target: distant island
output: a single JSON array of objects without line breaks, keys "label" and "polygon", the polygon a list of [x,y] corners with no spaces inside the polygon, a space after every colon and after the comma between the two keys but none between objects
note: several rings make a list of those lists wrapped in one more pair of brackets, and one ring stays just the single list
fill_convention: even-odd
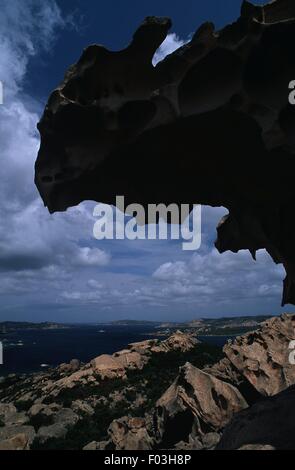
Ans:
[{"label": "distant island", "polygon": [[140,320],[131,320],[125,319],[127,320],[121,320],[113,321],[112,320],[111,325],[118,326],[160,326],[161,324],[161,322],[150,321]]},{"label": "distant island", "polygon": [[7,333],[19,330],[43,330],[64,329],[69,328],[69,325],[62,324],[49,322],[36,323],[30,322],[20,322],[6,321],[4,322],[0,322],[0,334],[7,334]]},{"label": "distant island", "polygon": [[182,323],[161,323],[159,333],[163,335],[164,333],[168,335],[177,328],[186,331],[191,331],[200,336],[235,336],[244,334],[258,327],[263,322],[272,317],[272,315],[261,315],[257,316],[229,317],[210,319],[198,319]]},{"label": "distant island", "polygon": [[[153,328],[155,329],[154,333],[150,333],[151,336],[167,336],[179,329],[188,332],[203,336],[236,336],[247,332],[257,328],[263,322],[272,317],[272,315],[261,315],[257,316],[229,317],[218,318],[198,319],[183,322],[165,322],[145,320],[140,320],[126,319],[113,321],[107,324],[113,326],[127,326],[134,327],[139,326]],[[51,322],[40,322],[42,323],[5,321],[0,323],[0,335],[19,330],[46,330],[67,329],[76,326],[74,325]]]},{"label": "distant island", "polygon": [[256,328],[263,322],[272,317],[271,315],[261,315],[257,316],[227,317],[219,318],[197,319],[184,322],[162,322],[138,320],[128,320],[130,319],[115,321],[111,322],[111,325],[118,326],[152,326],[157,329],[156,336],[168,336],[178,329],[189,332],[190,331],[197,335],[208,336],[227,336],[243,334]]}]

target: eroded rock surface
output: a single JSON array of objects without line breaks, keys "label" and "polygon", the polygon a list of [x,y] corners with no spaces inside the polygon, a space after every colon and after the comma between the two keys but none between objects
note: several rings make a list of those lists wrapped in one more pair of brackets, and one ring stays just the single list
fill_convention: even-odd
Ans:
[{"label": "eroded rock surface", "polygon": [[107,378],[116,378],[121,377],[121,378],[125,376],[125,369],[121,362],[109,355],[101,355],[91,361],[91,365],[94,372],[100,375],[102,379]]},{"label": "eroded rock surface", "polygon": [[153,346],[151,349],[152,352],[164,352],[175,351],[186,352],[196,347],[198,343],[200,343],[198,339],[192,334],[185,333],[181,331],[177,331],[171,335],[167,340],[162,341],[158,344]]},{"label": "eroded rock surface", "polygon": [[240,19],[218,32],[212,23],[201,25],[190,42],[153,67],[152,61],[154,54],[165,38],[171,26],[170,19],[148,17],[136,32],[130,45],[122,51],[113,52],[100,45],[92,45],[85,50],[78,62],[69,69],[62,84],[52,93],[38,127],[41,135],[41,145],[36,166],[36,184],[45,204],[51,212],[65,210],[87,199],[115,205],[115,195],[124,195],[127,203],[198,203],[229,208],[229,214],[220,222],[216,245],[219,251],[249,249],[254,258],[257,250],[265,247],[276,263],[282,263],[287,272],[282,303],[295,303],[295,252],[293,238],[295,219],[292,215],[295,196],[293,178],[295,167],[295,108],[288,103],[289,84],[295,77],[295,59],[293,49],[295,34],[295,8],[293,0],[276,0],[262,7],[243,1]]},{"label": "eroded rock surface", "polygon": [[166,446],[171,447],[181,440],[194,439],[198,438],[202,440],[208,433],[213,433],[221,430],[230,421],[234,414],[248,406],[245,400],[240,393],[237,388],[206,373],[187,363],[180,371],[179,376],[167,391],[158,401],[156,405],[156,412],[153,418],[153,423],[157,440],[161,442],[161,446]]},{"label": "eroded rock surface", "polygon": [[291,364],[289,359],[290,351],[289,347],[291,341],[295,340],[295,315],[285,314],[279,317],[275,317],[263,323],[260,328],[255,331],[246,334],[225,345],[223,350],[226,356],[220,363],[210,368],[210,372],[214,375],[230,382],[241,388],[244,379],[258,392],[262,395],[269,396],[274,395],[284,390],[295,383],[295,367]]}]

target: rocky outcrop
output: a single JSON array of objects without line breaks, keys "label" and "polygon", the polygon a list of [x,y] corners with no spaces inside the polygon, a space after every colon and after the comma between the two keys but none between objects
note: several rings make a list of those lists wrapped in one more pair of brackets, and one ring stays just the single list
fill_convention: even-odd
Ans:
[{"label": "rocky outcrop", "polygon": [[110,440],[115,450],[152,450],[154,442],[153,438],[149,435],[145,419],[141,418],[136,418],[124,417],[120,419],[113,422],[109,428],[109,432]]},{"label": "rocky outcrop", "polygon": [[275,317],[263,323],[259,329],[237,338],[232,342],[230,342],[223,348],[226,358],[216,365],[209,369],[212,374],[223,379],[235,384],[241,388],[242,384],[246,380],[259,394],[269,396],[274,395],[284,390],[295,383],[295,367],[291,364],[289,359],[290,351],[289,347],[291,341],[295,340],[295,315],[285,314],[279,317]]},{"label": "rocky outcrop", "polygon": [[162,446],[172,447],[180,441],[190,439],[196,439],[202,440],[206,434],[219,431],[230,421],[234,414],[248,406],[245,400],[237,389],[231,385],[216,378],[206,373],[187,363],[180,371],[178,378],[166,392],[158,401],[156,405],[156,410],[153,420],[154,429],[158,443]]},{"label": "rocky outcrop", "polygon": [[[201,369],[188,362],[179,368],[168,366],[167,373],[172,381],[166,379],[166,371],[161,371],[162,362],[170,351],[177,353],[168,357],[167,364],[181,355],[181,366],[190,356],[192,361],[198,361],[198,353],[202,355],[201,365],[209,358],[207,347],[198,346],[196,338],[190,334],[177,332],[164,341],[150,340],[132,344],[112,356],[102,355],[85,365],[81,364],[79,369],[74,364],[19,378],[11,374],[1,383],[0,424],[0,449],[52,448],[55,444],[59,446],[73,446],[73,435],[85,450],[137,450],[162,449],[187,450],[215,449],[268,450],[295,447],[293,417],[295,390],[294,366],[289,359],[289,343],[295,339],[295,316],[286,314],[263,322],[256,331],[248,333],[228,343],[224,348],[225,357],[216,364]],[[143,369],[150,359],[154,358],[151,367]],[[132,374],[128,375],[128,369],[133,370]],[[99,430],[102,421],[103,433]],[[86,429],[87,440],[83,438]]]},{"label": "rocky outcrop", "polygon": [[0,431],[5,429],[5,427],[11,428],[15,428],[25,426],[29,421],[29,419],[25,412],[17,412],[16,408],[13,404],[9,403],[5,404],[5,403],[1,404],[0,402]]},{"label": "rocky outcrop", "polygon": [[220,450],[235,450],[239,449],[246,450],[263,449],[267,450],[271,449],[282,450],[294,450],[295,446],[295,387],[293,386],[288,389],[275,396],[260,401],[252,406],[252,407],[237,414],[225,429],[219,445],[216,448]]},{"label": "rocky outcrop", "polygon": [[113,421],[110,426],[108,431],[109,439],[108,441],[92,442],[85,446],[83,450],[113,450],[120,451],[124,450],[128,451],[133,450],[133,451],[152,450],[155,443],[154,437],[149,432],[147,423],[144,418],[124,417]]},{"label": "rocky outcrop", "polygon": [[0,421],[4,424],[8,422],[12,416],[14,416],[17,411],[15,406],[13,404],[9,403],[0,403]]},{"label": "rocky outcrop", "polygon": [[125,369],[121,363],[111,356],[107,355],[101,355],[91,361],[91,365],[94,372],[98,374],[102,379],[109,378],[123,378],[125,375]]},{"label": "rocky outcrop", "polygon": [[36,435],[34,428],[35,427],[29,426],[6,425],[5,427],[0,428],[0,450],[17,450],[23,446],[23,449],[19,450],[28,450],[32,444],[34,440]]},{"label": "rocky outcrop", "polygon": [[27,414],[30,419],[37,417],[46,418],[51,418],[56,413],[60,411],[62,407],[55,403],[53,403],[49,405],[41,404],[35,404],[29,409]]},{"label": "rocky outcrop", "polygon": [[35,403],[27,412],[17,412],[14,406],[10,404],[0,404],[0,408],[2,412],[2,427],[0,427],[0,450],[29,450],[34,442],[38,442],[38,444],[43,444],[51,440],[64,439],[68,433],[78,422],[83,413],[89,412],[89,407],[78,407],[79,403],[75,402],[72,408],[78,410],[79,414],[75,413],[72,409],[64,408],[60,405],[53,403],[49,405],[39,403]]},{"label": "rocky outcrop", "polygon": [[146,340],[139,342],[129,344],[128,347],[130,350],[131,351],[137,352],[142,355],[148,355],[153,347],[154,347],[158,346],[160,342],[158,340],[152,339],[150,340]]},{"label": "rocky outcrop", "polygon": [[178,330],[170,335],[166,340],[161,341],[157,339],[146,340],[141,342],[133,343],[129,344],[128,347],[130,351],[139,353],[142,357],[143,356],[149,357],[150,353],[162,353],[174,351],[187,352],[195,348],[200,342],[197,338],[195,334],[190,332],[186,332]]},{"label": "rocky outcrop", "polygon": [[126,350],[122,350],[114,354],[113,357],[116,361],[117,362],[121,364],[124,369],[142,369],[144,366],[148,361],[148,356],[145,355],[135,351]]},{"label": "rocky outcrop", "polygon": [[47,395],[51,395],[54,397],[58,396],[60,392],[66,389],[72,389],[79,385],[85,385],[93,383],[96,383],[96,379],[93,375],[93,369],[89,367],[84,367],[78,371],[72,374],[63,376],[57,380],[47,382],[45,386],[42,389],[43,394]]},{"label": "rocky outcrop", "polygon": [[173,351],[186,352],[191,350],[197,346],[200,343],[193,334],[177,331],[171,335],[168,339],[163,341],[157,340],[146,340],[141,342],[129,344],[127,349],[115,353],[111,356],[107,355],[103,355],[93,360],[90,364],[94,372],[100,375],[102,379],[107,378],[117,378],[124,377],[126,370],[131,369],[142,369],[148,362],[152,353],[165,353]]},{"label": "rocky outcrop", "polygon": [[175,351],[186,352],[191,350],[195,348],[200,342],[193,334],[189,334],[181,331],[177,331],[171,335],[168,339],[163,341],[158,345],[153,346],[151,349],[152,352],[164,352]]},{"label": "rocky outcrop", "polygon": [[[125,379],[128,370],[141,370],[148,362],[153,354],[175,351],[185,352],[196,347],[199,342],[192,334],[188,333],[177,332],[164,341],[156,340],[148,340],[128,345],[128,349],[116,352],[112,355],[103,354],[95,358],[88,364],[81,364],[78,360],[74,360],[69,364],[61,364],[56,370],[56,374],[49,374],[50,379],[44,380],[36,378],[36,389],[40,394],[40,388],[43,395],[48,395],[54,398],[58,397],[63,391],[74,389],[80,386],[96,386],[102,381],[110,379]],[[20,397],[22,401],[27,401],[34,400],[35,396],[30,392]],[[7,413],[13,413],[13,408],[5,408]],[[36,403],[37,408],[43,404]],[[1,404],[0,406],[0,422],[1,420]]]},{"label": "rocky outcrop", "polygon": [[92,451],[107,450],[110,443],[109,441],[103,441],[99,442],[93,441],[85,446],[84,446],[83,450],[86,451]]},{"label": "rocky outcrop", "polygon": [[88,404],[88,403],[81,400],[75,400],[72,404],[71,408],[72,408],[73,411],[79,415],[87,416],[91,416],[94,414],[94,410],[93,407]]},{"label": "rocky outcrop", "polygon": [[30,444],[29,442],[30,440],[27,434],[23,433],[20,433],[8,439],[4,440],[0,442],[0,451],[14,451],[29,450],[30,448]]},{"label": "rocky outcrop", "polygon": [[[295,223],[292,213],[295,197],[293,178],[295,167],[294,108],[288,101],[289,85],[295,78],[295,63],[293,49],[295,33],[295,9],[293,0],[275,0],[261,7],[244,0],[239,19],[219,32],[212,23],[206,23],[197,30],[190,42],[153,67],[152,58],[172,27],[169,18],[148,17],[135,33],[130,45],[122,51],[114,52],[96,44],[86,48],[78,62],[69,69],[63,82],[51,95],[39,125],[41,144],[36,166],[35,180],[41,196],[50,212],[62,211],[87,199],[116,205],[116,195],[124,195],[127,203],[195,203],[228,208],[229,214],[219,224],[216,246],[220,252],[248,249],[255,259],[257,249],[265,248],[276,263],[282,263],[288,273],[284,283],[283,303],[295,303],[295,257],[293,236]],[[144,178],[138,178],[139,168],[144,170]]]},{"label": "rocky outcrop", "polygon": [[46,441],[65,438],[69,430],[75,426],[79,420],[79,416],[70,409],[68,408],[64,408],[52,415],[52,424],[45,426],[40,427],[36,436],[39,443],[44,444]]},{"label": "rocky outcrop", "polygon": [[74,359],[68,364],[61,364],[59,367],[59,371],[61,372],[70,373],[74,373],[78,371],[81,365],[81,363],[79,360],[75,359]]},{"label": "rocky outcrop", "polygon": [[220,433],[225,424],[229,422],[235,413],[247,407],[247,403],[236,388],[202,371],[187,363],[180,371],[178,378],[158,401],[154,412],[144,418],[136,418],[126,417],[113,421],[108,431],[109,440],[101,443],[93,442],[86,446],[85,450],[111,449],[116,450],[150,450],[154,448],[171,448],[184,450],[211,449],[215,448],[220,439]]}]

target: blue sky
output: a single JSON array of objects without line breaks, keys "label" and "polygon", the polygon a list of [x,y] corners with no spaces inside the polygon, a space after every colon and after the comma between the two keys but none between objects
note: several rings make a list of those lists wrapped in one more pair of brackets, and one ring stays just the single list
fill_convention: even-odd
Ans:
[{"label": "blue sky", "polygon": [[[56,0],[64,18],[68,17],[72,22],[72,26],[68,25],[57,37],[53,48],[49,48],[47,56],[43,56],[43,61],[38,55],[31,61],[26,80],[26,90],[42,99],[46,99],[52,90],[61,80],[67,67],[76,62],[84,48],[93,43],[100,43],[113,50],[119,50],[127,46],[134,32],[146,16],[167,16],[171,18],[173,23],[172,31],[176,33],[180,38],[188,38],[204,21],[212,21],[218,29],[231,22],[239,16],[242,0],[187,0],[183,2],[171,0],[127,0],[123,1],[117,0]],[[264,0],[256,0],[255,4],[264,4]]]},{"label": "blue sky", "polygon": [[217,223],[227,211],[223,208],[203,208],[202,247],[196,253],[182,251],[180,241],[96,241],[92,234],[94,222],[93,211],[95,203],[87,202],[64,213],[48,215],[33,184],[33,171],[39,143],[36,126],[50,92],[61,80],[68,66],[78,59],[84,47],[92,43],[101,43],[112,49],[120,49],[127,45],[135,29],[147,15],[171,16],[173,23],[171,34],[158,53],[161,57],[184,42],[205,20],[213,21],[218,28],[235,19],[239,14],[240,2],[236,0],[184,1],[151,1],[41,0],[0,0],[0,80],[4,82],[5,98],[4,105],[0,106],[0,152],[2,159],[0,171],[0,320],[66,321],[93,322],[124,318],[174,320],[234,315],[279,313],[283,272],[281,266],[275,266],[265,252],[261,251],[255,264],[248,252],[218,254],[214,247]]}]

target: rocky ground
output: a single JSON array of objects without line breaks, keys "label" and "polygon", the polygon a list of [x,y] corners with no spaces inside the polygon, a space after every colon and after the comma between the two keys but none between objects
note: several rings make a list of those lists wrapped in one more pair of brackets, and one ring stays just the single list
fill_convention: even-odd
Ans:
[{"label": "rocky ground", "polygon": [[83,449],[90,450],[111,449],[116,450],[159,449],[270,449],[295,448],[295,366],[290,363],[290,343],[295,337],[295,316],[283,315],[264,322],[256,331],[246,334],[227,344],[222,351],[218,348],[201,343],[193,335],[178,331],[166,340],[149,340],[129,345],[127,349],[111,355],[101,355],[88,364],[81,364],[77,359],[46,372],[23,376],[12,375],[0,381],[0,449]]}]

